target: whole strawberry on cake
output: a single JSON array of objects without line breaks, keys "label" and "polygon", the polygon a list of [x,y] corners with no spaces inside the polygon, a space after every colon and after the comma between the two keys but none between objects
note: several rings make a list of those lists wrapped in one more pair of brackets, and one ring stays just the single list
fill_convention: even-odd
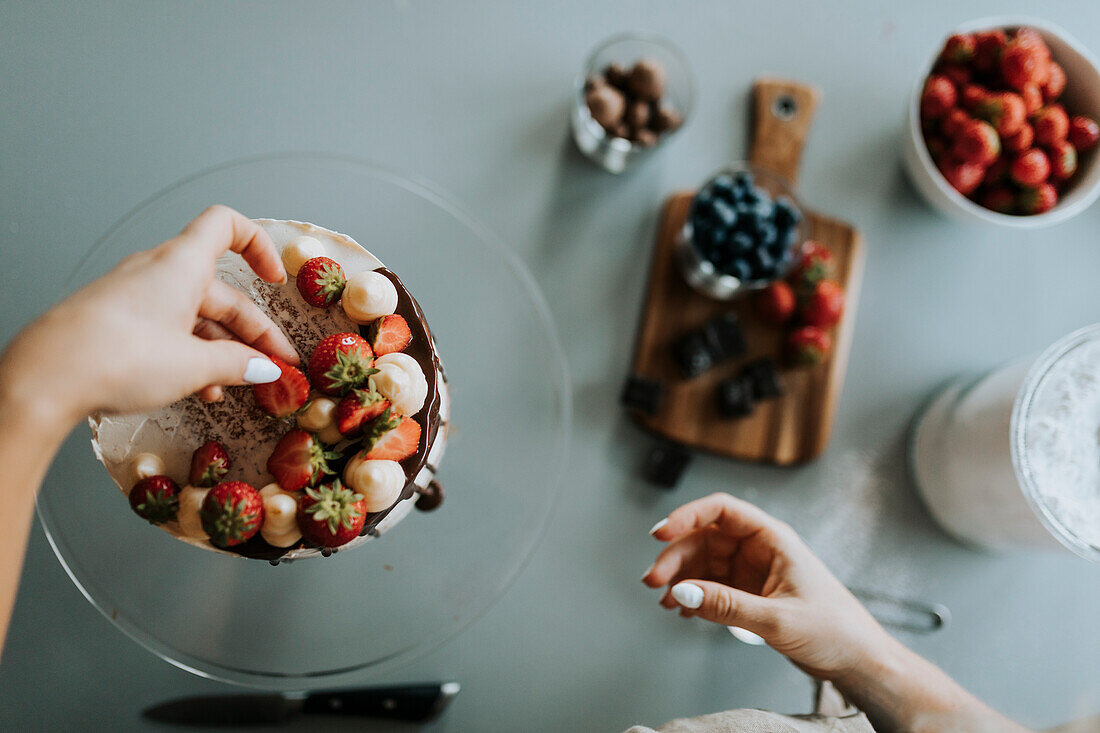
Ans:
[{"label": "whole strawberry on cake", "polygon": [[397,525],[415,507],[427,512],[439,506],[444,495],[435,475],[446,444],[450,403],[445,374],[421,306],[392,271],[350,237],[305,222],[257,219],[279,249],[289,277],[285,285],[272,285],[257,278],[239,256],[230,252],[218,260],[218,278],[242,290],[282,328],[302,358],[302,369],[273,358],[282,374],[269,384],[227,388],[222,402],[206,403],[194,396],[148,414],[92,417],[93,448],[138,516],[187,543],[210,550],[274,562],[324,555],[362,543]]}]

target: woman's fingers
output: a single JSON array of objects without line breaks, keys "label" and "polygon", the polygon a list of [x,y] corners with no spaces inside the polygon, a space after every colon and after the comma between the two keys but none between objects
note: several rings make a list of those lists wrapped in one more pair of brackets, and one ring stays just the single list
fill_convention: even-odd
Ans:
[{"label": "woman's fingers", "polygon": [[674,540],[695,530],[714,525],[727,536],[737,539],[745,539],[763,531],[777,535],[782,533],[783,523],[752,504],[724,493],[717,493],[688,503],[674,510],[668,517],[665,523],[651,533],[656,539],[667,542]]},{"label": "woman's fingers", "polygon": [[215,278],[207,287],[198,312],[199,317],[220,324],[243,342],[262,352],[275,355],[291,364],[297,364],[300,360],[289,340],[267,315],[241,291]]},{"label": "woman's fingers", "polygon": [[723,584],[703,580],[689,579],[679,582],[671,588],[671,596],[681,608],[689,609],[692,615],[727,626],[739,626],[759,635],[768,640],[773,639],[779,624],[780,602],[729,587]]},{"label": "woman's fingers", "polygon": [[642,578],[643,583],[652,588],[657,588],[666,584],[680,572],[682,568],[704,552],[705,544],[705,538],[704,533],[694,533],[670,543],[663,549],[652,566]]},{"label": "woman's fingers", "polygon": [[186,226],[178,237],[173,240],[171,246],[187,248],[189,252],[198,252],[206,259],[212,261],[229,249],[241,255],[257,275],[268,282],[281,283],[286,281],[286,271],[270,238],[261,227],[233,209],[219,204],[208,208]]},{"label": "woman's fingers", "polygon": [[197,394],[201,400],[208,402],[220,402],[224,395],[223,389],[219,386],[215,385],[209,385],[201,389]]},{"label": "woman's fingers", "polygon": [[192,337],[185,357],[179,361],[190,368],[189,374],[195,381],[194,390],[203,390],[208,385],[235,385],[268,383],[277,380],[281,373],[280,368],[262,353],[235,340],[221,339],[209,341],[196,337]]}]

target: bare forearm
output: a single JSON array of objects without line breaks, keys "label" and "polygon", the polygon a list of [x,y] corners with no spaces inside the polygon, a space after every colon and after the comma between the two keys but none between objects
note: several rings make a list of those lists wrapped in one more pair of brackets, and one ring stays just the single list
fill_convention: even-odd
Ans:
[{"label": "bare forearm", "polygon": [[71,427],[67,417],[53,411],[49,403],[40,399],[23,384],[4,361],[0,359],[0,464],[6,468],[0,474],[0,525],[10,537],[9,548],[15,555],[0,565],[0,651],[3,645],[15,600],[22,568],[24,552],[31,525],[35,495],[44,478],[53,457]]},{"label": "bare forearm", "polygon": [[886,733],[894,731],[912,733],[951,731],[965,731],[969,733],[1022,733],[1026,730],[991,709],[965,690],[937,667],[890,637],[883,642],[880,652],[867,660],[867,665],[834,683],[844,696],[867,715],[875,729]]}]

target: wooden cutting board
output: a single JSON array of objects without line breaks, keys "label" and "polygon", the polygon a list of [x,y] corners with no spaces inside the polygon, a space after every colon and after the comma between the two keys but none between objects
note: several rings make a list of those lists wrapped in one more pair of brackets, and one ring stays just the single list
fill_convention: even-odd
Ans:
[{"label": "wooden cutting board", "polygon": [[[851,225],[804,208],[806,235],[831,249],[837,267],[836,278],[846,290],[846,307],[842,319],[832,332],[834,350],[826,363],[808,368],[787,368],[782,353],[788,330],[770,327],[756,319],[750,296],[729,301],[716,301],[691,289],[681,274],[674,253],[675,239],[685,220],[694,191],[674,193],[664,204],[644,302],[633,364],[635,375],[663,382],[668,392],[660,411],[655,417],[634,413],[640,426],[674,442],[738,459],[785,465],[803,463],[818,457],[826,448],[841,392],[852,338],[865,256],[860,235]],[[793,187],[797,181],[800,158],[820,95],[813,87],[789,81],[759,79],[754,86],[754,118],[750,163],[783,176]],[[744,328],[750,353],[742,359],[726,362],[693,379],[685,380],[672,356],[675,340],[722,312],[736,312]],[[717,414],[715,394],[718,383],[737,374],[745,361],[769,355],[780,365],[784,396],[759,403],[751,416],[728,419]]]}]

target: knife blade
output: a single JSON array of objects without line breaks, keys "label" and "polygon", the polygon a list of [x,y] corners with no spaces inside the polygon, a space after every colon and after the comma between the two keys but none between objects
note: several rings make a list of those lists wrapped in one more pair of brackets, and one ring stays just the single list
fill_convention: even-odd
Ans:
[{"label": "knife blade", "polygon": [[285,723],[301,715],[330,715],[380,718],[425,723],[437,717],[461,689],[456,681],[400,685],[388,687],[354,688],[304,693],[272,693],[234,694],[185,697],[158,704],[145,709],[142,714],[146,719],[178,725],[207,726],[229,726]]}]

